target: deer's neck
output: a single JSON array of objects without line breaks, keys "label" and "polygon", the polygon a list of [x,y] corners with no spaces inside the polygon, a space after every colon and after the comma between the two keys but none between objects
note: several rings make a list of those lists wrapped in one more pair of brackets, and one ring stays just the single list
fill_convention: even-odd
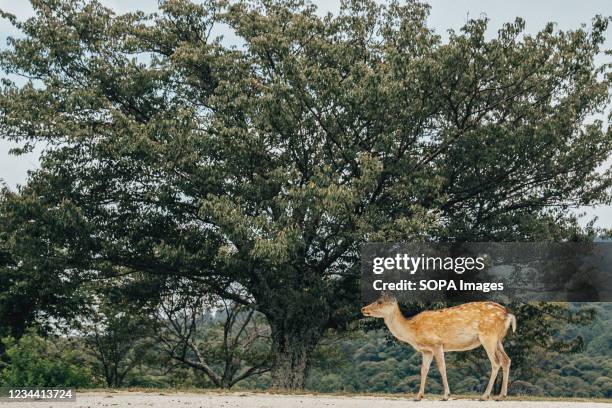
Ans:
[{"label": "deer's neck", "polygon": [[413,328],[410,320],[405,318],[397,306],[394,311],[394,312],[384,318],[384,322],[390,331],[396,338],[400,340],[408,343],[418,350],[419,349],[415,334],[416,334]]}]

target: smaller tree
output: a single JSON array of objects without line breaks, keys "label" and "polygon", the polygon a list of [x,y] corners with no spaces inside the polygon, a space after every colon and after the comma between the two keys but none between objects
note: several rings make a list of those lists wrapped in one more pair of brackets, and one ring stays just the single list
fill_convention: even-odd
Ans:
[{"label": "smaller tree", "polygon": [[263,316],[254,310],[228,300],[215,298],[199,293],[187,293],[178,291],[164,297],[160,303],[157,319],[160,327],[159,334],[161,344],[169,358],[177,364],[187,366],[205,374],[215,386],[228,389],[246,378],[264,373],[270,370],[269,341],[269,329]]},{"label": "smaller tree", "polygon": [[121,299],[114,293],[107,292],[91,305],[87,314],[79,326],[84,341],[90,354],[97,362],[97,370],[104,378],[107,385],[114,388],[122,386],[128,374],[139,364],[144,362],[154,344],[153,331],[153,322],[147,314],[133,310],[125,299]]}]

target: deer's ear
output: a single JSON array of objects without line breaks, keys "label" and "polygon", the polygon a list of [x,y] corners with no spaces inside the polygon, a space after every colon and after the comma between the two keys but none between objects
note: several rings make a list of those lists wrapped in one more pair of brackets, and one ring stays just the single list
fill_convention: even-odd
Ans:
[{"label": "deer's ear", "polygon": [[387,292],[383,292],[380,299],[381,300],[384,302],[397,302],[396,298],[392,295]]}]

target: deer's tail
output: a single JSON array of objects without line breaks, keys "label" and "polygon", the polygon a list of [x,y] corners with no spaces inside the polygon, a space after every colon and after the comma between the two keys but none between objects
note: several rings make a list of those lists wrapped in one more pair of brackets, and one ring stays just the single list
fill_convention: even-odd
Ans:
[{"label": "deer's tail", "polygon": [[516,318],[513,314],[509,313],[508,313],[506,317],[506,331],[510,326],[512,329],[512,333],[516,332]]}]

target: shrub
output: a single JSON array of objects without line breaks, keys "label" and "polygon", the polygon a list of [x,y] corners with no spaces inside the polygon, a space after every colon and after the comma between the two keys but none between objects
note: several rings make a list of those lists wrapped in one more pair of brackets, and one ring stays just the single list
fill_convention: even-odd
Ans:
[{"label": "shrub", "polygon": [[[49,339],[43,338],[32,332],[28,332],[18,340],[11,337],[7,337],[1,340],[6,347],[6,356],[10,362],[2,371],[0,377],[0,382],[5,386],[33,387],[37,386],[44,387],[84,387],[91,386],[94,382],[89,370],[82,364],[80,364],[77,353],[65,347],[59,347]],[[55,340],[62,341],[59,338]]]}]

